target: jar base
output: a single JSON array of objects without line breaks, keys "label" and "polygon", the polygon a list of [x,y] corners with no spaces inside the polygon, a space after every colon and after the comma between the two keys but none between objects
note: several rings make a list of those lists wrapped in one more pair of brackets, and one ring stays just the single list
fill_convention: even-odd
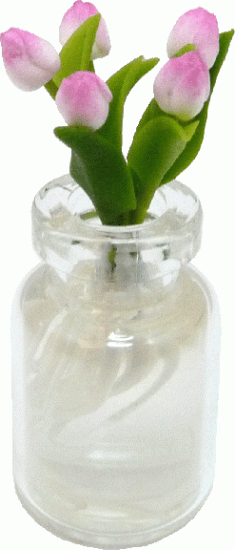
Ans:
[{"label": "jar base", "polygon": [[113,550],[118,550],[127,548],[144,546],[158,541],[170,535],[184,527],[200,510],[211,493],[213,485],[210,488],[206,495],[198,502],[198,501],[188,509],[188,511],[172,521],[154,529],[130,533],[126,532],[116,534],[108,533],[106,535],[103,533],[81,532],[66,524],[62,524],[55,519],[44,512],[29,499],[28,499],[14,482],[16,493],[23,507],[34,520],[41,526],[56,536],[62,539],[89,547]]}]

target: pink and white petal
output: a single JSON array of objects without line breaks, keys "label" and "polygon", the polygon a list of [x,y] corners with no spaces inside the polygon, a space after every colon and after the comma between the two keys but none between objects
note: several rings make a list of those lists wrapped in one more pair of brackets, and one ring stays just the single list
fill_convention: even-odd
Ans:
[{"label": "pink and white petal", "polygon": [[206,64],[208,68],[212,68],[219,51],[219,34],[218,23],[215,15],[200,7],[188,11],[179,18],[175,24],[169,36],[167,44],[167,53],[170,58],[177,54],[181,48],[190,43],[194,44],[201,57]]},{"label": "pink and white petal", "polygon": [[94,42],[92,53],[92,59],[101,58],[105,56],[110,52],[111,46],[110,39],[107,26],[105,21],[101,16],[101,18],[97,32],[96,37],[95,44]]},{"label": "pink and white petal", "polygon": [[187,53],[180,57],[170,59],[162,68],[156,77],[154,83],[154,96],[160,107],[163,111],[169,114],[175,115],[182,120],[189,120],[195,117],[201,110],[210,93],[210,77],[209,72],[204,62],[196,51],[192,51]]},{"label": "pink and white petal", "polygon": [[52,45],[45,40],[29,32],[16,28],[11,28],[1,35],[2,54],[6,71],[10,79],[16,86],[25,91],[33,91],[39,88],[48,82],[60,68],[60,59],[58,54]]},{"label": "pink and white petal", "polygon": [[58,109],[64,118],[67,124],[87,126],[95,130],[101,127],[106,121],[109,111],[109,103],[112,99],[112,95],[106,83],[101,80],[96,74],[88,71],[74,73],[67,78],[63,80],[55,99]]},{"label": "pink and white petal", "polygon": [[70,37],[82,24],[85,21],[90,17],[99,13],[97,9],[93,4],[88,2],[84,2],[81,0],[77,0],[67,11],[64,15],[59,29],[59,40],[62,46],[64,45]]}]

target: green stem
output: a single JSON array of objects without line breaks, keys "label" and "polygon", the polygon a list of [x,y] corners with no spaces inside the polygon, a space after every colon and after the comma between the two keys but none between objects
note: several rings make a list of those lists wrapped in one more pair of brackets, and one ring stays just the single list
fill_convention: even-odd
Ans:
[{"label": "green stem", "polygon": [[129,225],[130,223],[130,212],[128,211],[122,214],[122,223],[123,221],[122,225]]},{"label": "green stem", "polygon": [[45,89],[46,89],[53,99],[55,99],[56,93],[57,95],[58,88],[52,78],[51,80],[44,85]]},{"label": "green stem", "polygon": [[111,267],[111,273],[113,273],[115,271],[116,265],[115,261],[116,253],[117,248],[114,246],[112,246],[110,251],[108,255],[109,260]]},{"label": "green stem", "polygon": [[154,191],[152,191],[148,190],[148,193],[146,193],[146,189],[144,194],[138,196],[137,201],[137,207],[132,213],[130,224],[138,224],[143,223],[146,217],[148,209],[155,193],[156,188]]},{"label": "green stem", "polygon": [[139,224],[144,222],[146,215],[147,211],[144,209],[138,208],[132,212],[131,221],[130,223],[134,225],[135,224]]},{"label": "green stem", "polygon": [[130,216],[131,212],[129,211],[119,214],[116,218],[114,218],[110,224],[113,225],[118,226],[122,226],[129,225],[130,223]]}]

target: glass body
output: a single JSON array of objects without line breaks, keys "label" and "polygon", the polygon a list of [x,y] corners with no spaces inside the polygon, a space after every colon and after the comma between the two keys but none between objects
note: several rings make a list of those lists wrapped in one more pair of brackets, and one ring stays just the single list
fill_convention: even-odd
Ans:
[{"label": "glass body", "polygon": [[88,198],[70,176],[64,176],[44,187],[35,198],[32,209],[34,246],[43,261],[30,272],[17,291],[13,305],[12,324],[13,372],[13,444],[14,478],[16,491],[24,507],[40,524],[60,537],[90,546],[105,548],[123,548],[146,544],[160,539],[185,525],[201,507],[211,490],[214,477],[219,358],[220,322],[217,298],[211,285],[189,262],[199,249],[201,236],[202,214],[200,202],[190,189],[176,181],[162,187],[156,193],[146,222],[138,226],[119,227],[103,226],[97,221]]}]

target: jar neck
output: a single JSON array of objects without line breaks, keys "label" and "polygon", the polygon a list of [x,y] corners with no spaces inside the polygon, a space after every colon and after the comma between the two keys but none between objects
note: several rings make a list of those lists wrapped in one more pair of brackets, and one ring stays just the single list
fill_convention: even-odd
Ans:
[{"label": "jar neck", "polygon": [[177,278],[181,267],[180,262],[169,258],[169,248],[166,244],[162,246],[141,246],[137,241],[130,246],[112,245],[107,245],[102,248],[96,258],[94,266],[95,272],[95,277],[97,282],[101,280],[107,285],[117,286],[121,289],[134,284],[148,285],[153,280],[161,286],[165,286]]},{"label": "jar neck", "polygon": [[158,307],[167,295],[173,296],[176,285],[180,285],[182,266],[179,261],[168,257],[166,247],[154,247],[144,248],[140,247],[134,252],[133,247],[116,245],[107,244],[95,248],[80,247],[81,257],[70,273],[61,269],[60,262],[57,267],[53,266],[52,275],[59,300],[66,301],[70,308],[76,308],[80,299],[85,299],[88,307],[92,306],[97,311],[107,308],[111,311],[125,310],[130,312],[130,316],[134,312]]}]

